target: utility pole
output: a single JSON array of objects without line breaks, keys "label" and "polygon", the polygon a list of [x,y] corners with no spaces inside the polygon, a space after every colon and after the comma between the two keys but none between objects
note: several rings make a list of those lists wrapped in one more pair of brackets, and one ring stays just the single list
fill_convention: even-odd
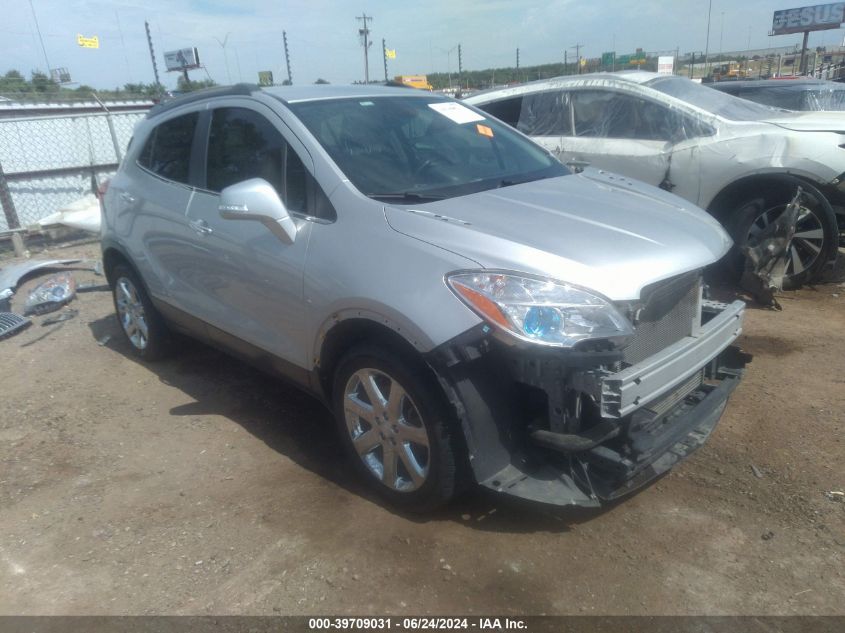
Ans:
[{"label": "utility pole", "polygon": [[570,47],[576,49],[576,56],[577,74],[581,74],[581,66],[580,49],[583,45],[579,43],[575,45]]},{"label": "utility pole", "polygon": [[564,52],[564,74],[568,74],[568,52],[566,49]]},{"label": "utility pole", "polygon": [[154,51],[149,25],[147,21],[145,21],[145,26],[148,43],[149,50],[153,67],[156,86],[161,92],[161,83],[159,77]]},{"label": "utility pole", "polygon": [[355,19],[362,23],[363,27],[359,29],[359,34],[363,40],[365,67],[365,83],[369,84],[368,50],[371,43],[369,40],[369,35],[370,31],[368,27],[368,22],[373,20],[372,16],[366,16],[365,13]]},{"label": "utility pole", "polygon": [[712,1],[713,0],[709,0],[708,10],[706,43],[704,55],[704,74],[705,78],[709,73],[708,72],[709,38],[710,34],[711,19]]},{"label": "utility pole", "polygon": [[386,41],[383,37],[382,42],[383,59],[384,67],[384,72],[385,82],[388,82],[388,75],[387,58],[387,54]]},{"label": "utility pole", "polygon": [[290,62],[289,52],[286,34],[286,31],[283,31],[283,41],[285,56],[287,72],[288,80],[288,85],[292,85],[292,76]]},{"label": "utility pole", "polygon": [[458,47],[458,56],[459,78],[459,84],[462,85],[462,51],[461,44],[459,44]]}]

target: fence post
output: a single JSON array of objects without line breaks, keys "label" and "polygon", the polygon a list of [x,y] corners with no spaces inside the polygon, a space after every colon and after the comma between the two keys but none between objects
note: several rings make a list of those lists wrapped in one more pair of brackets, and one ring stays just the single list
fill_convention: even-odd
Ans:
[{"label": "fence post", "polygon": [[20,228],[20,223],[18,217],[5,175],[2,168],[2,164],[0,164],[0,205],[3,209],[7,223],[8,229],[16,229]]},{"label": "fence post", "polygon": [[107,123],[111,137],[116,158],[116,162],[120,163],[122,160],[122,155],[113,122],[111,113],[105,105],[100,99],[96,93],[92,93],[92,95],[106,113]]}]

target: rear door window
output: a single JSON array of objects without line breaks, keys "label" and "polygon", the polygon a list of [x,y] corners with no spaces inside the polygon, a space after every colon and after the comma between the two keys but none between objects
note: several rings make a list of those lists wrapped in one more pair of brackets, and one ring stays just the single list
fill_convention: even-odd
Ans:
[{"label": "rear door window", "polygon": [[518,97],[501,100],[478,106],[482,110],[497,118],[513,127],[517,127],[519,121],[523,97]]},{"label": "rear door window", "polygon": [[569,93],[558,90],[551,90],[524,96],[523,99],[517,129],[527,135],[532,136],[572,136],[572,129],[569,99]]},{"label": "rear door window", "polygon": [[161,177],[181,183],[189,183],[190,163],[194,134],[199,116],[196,111],[188,114],[171,119],[160,124],[152,131],[138,159],[139,164]]}]

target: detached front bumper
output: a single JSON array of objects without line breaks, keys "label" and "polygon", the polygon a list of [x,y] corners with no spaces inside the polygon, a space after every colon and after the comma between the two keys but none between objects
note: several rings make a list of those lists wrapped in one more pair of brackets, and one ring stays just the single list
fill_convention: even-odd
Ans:
[{"label": "detached front bumper", "polygon": [[[435,367],[461,418],[476,479],[481,485],[506,494],[554,505],[597,506],[637,489],[662,474],[701,446],[713,431],[750,357],[731,345],[741,332],[744,303],[722,304],[705,301],[704,312],[709,319],[695,333],[636,364],[614,373],[609,352],[536,356],[536,350],[496,349],[496,344],[483,338],[473,342],[473,336],[449,347],[449,353],[438,355],[439,365]],[[536,402],[545,393],[548,416],[538,423]],[[580,419],[555,415],[574,407]],[[516,385],[509,388],[505,374]]]}]

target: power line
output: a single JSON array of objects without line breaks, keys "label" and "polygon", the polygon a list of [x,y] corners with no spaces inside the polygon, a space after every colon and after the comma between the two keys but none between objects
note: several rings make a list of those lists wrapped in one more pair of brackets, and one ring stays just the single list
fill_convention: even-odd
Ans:
[{"label": "power line", "polygon": [[47,54],[37,17],[33,5],[32,0],[28,0],[30,5],[38,36],[47,67],[46,69],[48,76],[50,73],[50,65]]}]

